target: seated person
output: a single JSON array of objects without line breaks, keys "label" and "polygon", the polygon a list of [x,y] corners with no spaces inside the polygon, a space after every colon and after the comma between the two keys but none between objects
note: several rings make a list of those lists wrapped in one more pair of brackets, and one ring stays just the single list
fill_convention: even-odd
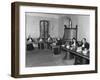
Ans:
[{"label": "seated person", "polygon": [[70,47],[70,42],[68,41],[65,42],[65,46],[68,50]]},{"label": "seated person", "polygon": [[[81,43],[82,49],[82,53],[87,56],[89,56],[89,44],[86,40],[86,38],[83,38],[82,41],[82,45]],[[81,59],[81,63],[84,64],[89,64],[89,61],[85,59]]]},{"label": "seated person", "polygon": [[41,38],[39,38],[39,42],[43,42],[43,39]]},{"label": "seated person", "polygon": [[33,42],[33,40],[30,34],[27,39],[27,41]]},{"label": "seated person", "polygon": [[62,41],[61,38],[58,38],[57,41],[56,45],[62,46],[60,45],[62,45]]},{"label": "seated person", "polygon": [[[81,42],[81,45],[78,46],[81,46],[82,50],[82,53],[85,55],[89,56],[89,44],[86,40],[86,38],[83,38]],[[88,64],[90,62],[88,61],[87,60],[80,57],[77,57],[76,60],[76,65],[77,63],[80,64]]]},{"label": "seated person", "polygon": [[59,53],[61,53],[61,48],[62,42],[61,38],[58,38],[56,44],[59,48]]},{"label": "seated person", "polygon": [[82,45],[82,50],[86,50],[85,49],[89,50],[89,44],[86,40],[86,38],[83,38],[82,41],[81,47]]},{"label": "seated person", "polygon": [[43,38],[40,37],[38,41],[38,48],[40,49],[44,49],[44,43]]},{"label": "seated person", "polygon": [[[66,48],[69,49],[77,51],[76,50],[77,46],[77,42],[75,38],[72,38],[72,41],[70,42],[67,41],[66,44]],[[69,58],[67,59],[73,59],[74,57],[73,53],[69,52],[65,52],[67,53],[64,58],[65,59]]]},{"label": "seated person", "polygon": [[78,44],[77,43],[76,39],[74,37],[70,43],[70,46],[72,50],[76,50]]},{"label": "seated person", "polygon": [[82,49],[82,53],[85,55],[89,56],[89,44],[86,40],[86,38],[83,38],[81,42],[81,45],[80,45]]},{"label": "seated person", "polygon": [[31,36],[29,35],[27,39],[27,50],[33,50],[34,48],[33,44],[33,40]]},{"label": "seated person", "polygon": [[33,46],[36,48],[38,48],[38,39],[37,38],[33,38]]},{"label": "seated person", "polygon": [[49,36],[47,40],[48,42],[52,42],[52,38],[49,34]]},{"label": "seated person", "polygon": [[55,38],[54,38],[53,39],[52,45],[55,45],[55,47],[57,43],[57,39]]},{"label": "seated person", "polygon": [[60,39],[54,38],[51,48],[52,48],[54,54],[56,54],[56,55],[61,53],[61,39],[59,38]]},{"label": "seated person", "polygon": [[49,34],[49,36],[47,40],[48,48],[51,48],[51,46],[50,46],[53,42],[53,40]]}]

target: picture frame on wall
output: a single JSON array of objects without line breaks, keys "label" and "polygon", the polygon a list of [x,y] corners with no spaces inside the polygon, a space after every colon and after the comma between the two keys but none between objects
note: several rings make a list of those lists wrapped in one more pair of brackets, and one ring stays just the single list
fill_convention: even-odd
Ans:
[{"label": "picture frame on wall", "polygon": [[[97,7],[95,6],[89,6],[73,5],[53,4],[40,3],[22,2],[14,2],[12,3],[11,4],[11,76],[17,78],[33,77],[48,76],[70,75],[75,74],[98,73],[97,72],[97,22]],[[67,38],[69,37],[70,39]]]}]

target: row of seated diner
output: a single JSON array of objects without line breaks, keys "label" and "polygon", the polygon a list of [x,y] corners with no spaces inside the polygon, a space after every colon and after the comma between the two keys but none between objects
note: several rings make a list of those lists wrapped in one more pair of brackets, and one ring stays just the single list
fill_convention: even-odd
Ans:
[{"label": "row of seated diner", "polygon": [[34,50],[35,48],[42,49],[51,49],[52,48],[51,45],[57,45],[55,46],[60,45],[62,45],[62,42],[60,38],[51,38],[50,35],[47,39],[41,38],[33,38],[30,36],[29,35],[26,41],[27,48],[26,46],[27,50]]},{"label": "row of seated diner", "polygon": [[[66,41],[60,38],[53,38],[49,36],[48,39],[39,38],[35,39],[33,39],[33,38],[29,36],[27,39],[27,50],[34,50],[36,48],[44,50],[44,49],[48,49],[53,50],[53,52],[56,56],[56,54],[60,54],[64,47],[66,49],[73,50],[70,52],[66,50],[66,54],[64,58],[65,60],[67,56],[71,57],[70,58],[70,59],[75,57],[75,61],[76,59],[75,64],[80,63],[88,63],[90,62],[86,59],[82,59],[82,57],[73,55],[72,52],[73,51],[81,53],[83,53],[81,54],[89,57],[89,52],[90,54],[89,48],[89,44],[86,40],[86,38],[84,38],[80,41],[78,41],[74,38],[70,41]],[[67,54],[71,54],[69,55]]]},{"label": "row of seated diner", "polygon": [[27,48],[26,46],[27,50],[34,50],[35,48],[42,49],[50,49],[54,48],[60,50],[58,51],[60,54],[61,50],[60,52],[61,48],[61,47],[65,47],[65,48],[77,51],[77,52],[82,51],[83,51],[84,55],[85,54],[89,52],[89,44],[86,40],[86,38],[84,38],[80,41],[76,41],[76,39],[74,38],[70,41],[64,41],[63,39],[59,38],[53,38],[49,36],[47,39],[39,38],[36,39],[35,37],[35,39],[30,36],[27,38]]},{"label": "row of seated diner", "polygon": [[75,64],[74,62],[75,65],[80,64],[89,64],[89,55],[90,53],[89,48],[89,44],[86,39],[87,38],[83,38],[81,41],[77,41],[74,37],[72,40],[73,41],[68,41],[63,45],[62,46],[63,48],[62,49],[66,51],[66,55],[65,55],[64,59],[68,58],[69,59],[75,59]]}]

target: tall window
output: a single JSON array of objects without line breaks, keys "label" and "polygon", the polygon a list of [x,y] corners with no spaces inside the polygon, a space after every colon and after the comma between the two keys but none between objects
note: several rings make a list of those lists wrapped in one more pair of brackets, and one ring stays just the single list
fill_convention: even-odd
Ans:
[{"label": "tall window", "polygon": [[49,21],[45,20],[41,20],[40,23],[40,37],[46,39],[48,38],[49,32]]}]

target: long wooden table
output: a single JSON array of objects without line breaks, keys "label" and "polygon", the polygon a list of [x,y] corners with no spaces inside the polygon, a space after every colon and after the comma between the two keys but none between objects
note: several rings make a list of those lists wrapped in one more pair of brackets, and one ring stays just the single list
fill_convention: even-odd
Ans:
[{"label": "long wooden table", "polygon": [[61,47],[63,51],[65,51],[69,52],[74,55],[81,57],[87,60],[91,60],[89,58],[89,56],[87,56],[82,53],[77,52],[73,50],[68,49],[64,47]]}]

